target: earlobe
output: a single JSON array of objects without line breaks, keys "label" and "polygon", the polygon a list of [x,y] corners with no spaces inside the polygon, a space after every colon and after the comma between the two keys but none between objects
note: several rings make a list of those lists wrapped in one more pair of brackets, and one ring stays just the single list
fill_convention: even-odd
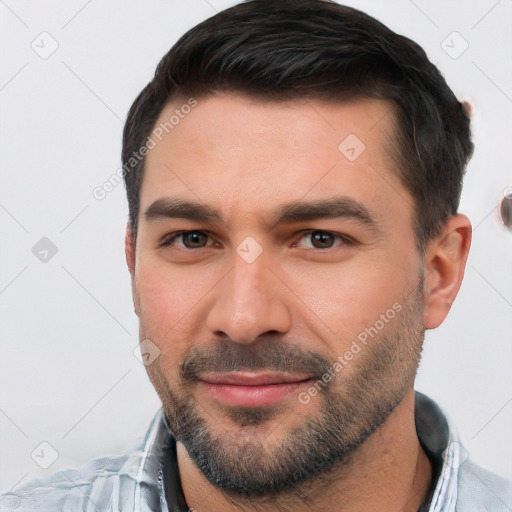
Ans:
[{"label": "earlobe", "polygon": [[424,325],[426,329],[432,329],[438,327],[445,319],[459,291],[464,274],[467,259],[471,243],[472,231],[471,223],[465,215],[457,214],[449,219],[439,236],[428,244],[425,251],[424,266],[424,297],[425,301],[424,318]]}]

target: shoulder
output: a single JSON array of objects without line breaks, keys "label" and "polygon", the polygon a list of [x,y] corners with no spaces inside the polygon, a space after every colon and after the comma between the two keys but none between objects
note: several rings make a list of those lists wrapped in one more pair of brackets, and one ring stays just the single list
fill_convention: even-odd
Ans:
[{"label": "shoulder", "polygon": [[62,469],[48,476],[36,478],[5,493],[0,495],[0,512],[100,512],[137,510],[137,512],[160,510],[159,506],[160,498],[158,483],[161,459],[170,439],[170,434],[161,408],[154,417],[144,437],[137,440],[125,453],[111,457],[98,458],[77,469]]},{"label": "shoulder", "polygon": [[64,469],[47,476],[35,478],[24,484],[17,487],[5,494],[0,495],[0,511],[5,512],[15,511],[26,512],[37,510],[42,512],[69,511],[85,511],[89,512],[109,509],[103,501],[106,496],[111,497],[115,486],[119,485],[120,471],[126,460],[125,456],[96,459],[77,469]]},{"label": "shoulder", "polygon": [[510,511],[512,508],[512,482],[485,469],[477,465],[470,460],[466,460],[459,468],[457,491],[457,512],[479,512],[485,510],[491,510],[494,512]]},{"label": "shoulder", "polygon": [[112,510],[112,499],[116,493],[116,489],[123,485],[123,480],[130,475],[123,471],[129,458],[127,454],[116,457],[108,457],[96,459],[77,469],[68,469],[60,470],[48,476],[35,478],[24,484],[19,486],[5,494],[0,495],[0,511],[5,512],[17,511],[22,512],[32,512],[36,510],[41,512],[72,511],[95,512],[102,510]]}]

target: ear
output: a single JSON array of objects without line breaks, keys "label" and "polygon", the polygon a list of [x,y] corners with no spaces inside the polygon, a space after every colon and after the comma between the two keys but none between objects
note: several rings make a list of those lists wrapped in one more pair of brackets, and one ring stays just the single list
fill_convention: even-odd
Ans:
[{"label": "ear", "polygon": [[136,288],[135,269],[136,262],[135,258],[136,250],[136,240],[133,232],[127,224],[125,236],[125,253],[128,269],[130,273],[131,279],[132,295],[134,306],[134,312],[139,316],[139,303],[138,296]]},{"label": "ear", "polygon": [[133,280],[135,269],[135,238],[133,232],[127,224],[125,235],[125,253],[127,265]]},{"label": "ear", "polygon": [[465,215],[457,214],[449,219],[439,236],[427,244],[424,257],[425,300],[424,319],[424,325],[426,329],[432,329],[438,327],[445,319],[459,291],[463,278],[472,237],[472,228],[471,223]]}]

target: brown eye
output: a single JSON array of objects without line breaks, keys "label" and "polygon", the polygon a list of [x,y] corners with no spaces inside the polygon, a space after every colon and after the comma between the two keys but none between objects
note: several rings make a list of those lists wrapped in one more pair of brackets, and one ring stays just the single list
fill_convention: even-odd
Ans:
[{"label": "brown eye", "polygon": [[313,247],[321,249],[330,248],[334,245],[335,241],[335,235],[331,233],[323,231],[315,231],[310,234],[311,240]]},{"label": "brown eye", "polygon": [[167,247],[171,248],[174,246],[184,249],[198,249],[205,248],[212,245],[210,242],[210,234],[204,231],[190,230],[192,231],[183,231],[174,233],[166,237],[161,243],[161,247]]},{"label": "brown eye", "polygon": [[183,244],[186,248],[190,249],[201,248],[206,246],[208,240],[208,236],[206,233],[198,231],[190,231],[188,232],[182,233]]},{"label": "brown eye", "polygon": [[351,237],[339,233],[321,230],[307,230],[302,232],[300,240],[294,247],[300,247],[308,249],[340,249],[346,246],[352,246],[358,244]]}]

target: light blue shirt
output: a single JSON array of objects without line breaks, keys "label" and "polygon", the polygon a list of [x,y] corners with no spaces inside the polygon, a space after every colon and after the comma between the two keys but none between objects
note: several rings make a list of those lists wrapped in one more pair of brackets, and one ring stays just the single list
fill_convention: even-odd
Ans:
[{"label": "light blue shirt", "polygon": [[[37,478],[0,496],[0,512],[129,512],[179,512],[188,510],[181,489],[175,454],[176,445],[161,409],[153,419],[144,438],[123,455],[97,459],[78,469],[68,469],[59,471],[50,476]],[[466,458],[467,454],[460,442],[457,430],[433,401],[420,393],[416,393],[415,419],[419,439],[425,450],[434,459],[434,466],[438,466],[439,475],[428,512],[499,512],[512,511],[512,483],[476,465]],[[164,479],[164,462],[175,466],[172,472],[173,478]]]}]

